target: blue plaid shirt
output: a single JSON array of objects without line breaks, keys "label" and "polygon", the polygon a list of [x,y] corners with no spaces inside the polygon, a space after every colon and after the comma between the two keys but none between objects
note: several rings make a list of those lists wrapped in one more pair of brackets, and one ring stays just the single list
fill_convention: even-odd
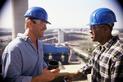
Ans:
[{"label": "blue plaid shirt", "polygon": [[31,41],[29,37],[22,34],[18,34],[17,38],[13,40],[13,41],[9,43],[7,47],[5,49],[2,55],[2,63],[3,61],[2,65],[3,69],[2,67],[2,74],[4,78],[6,81],[7,82],[31,82],[32,77],[35,76],[36,76],[42,73],[43,68],[47,67],[46,63],[44,62],[43,57],[42,44],[40,40],[38,43],[38,50],[36,49],[35,48]]},{"label": "blue plaid shirt", "polygon": [[103,45],[99,45],[93,52],[91,56],[93,56],[90,59],[89,63],[84,66],[83,69],[83,74],[86,74],[91,72],[92,76],[92,82],[123,82],[123,41],[122,41],[117,37],[119,36],[113,36],[112,39],[107,42]]}]

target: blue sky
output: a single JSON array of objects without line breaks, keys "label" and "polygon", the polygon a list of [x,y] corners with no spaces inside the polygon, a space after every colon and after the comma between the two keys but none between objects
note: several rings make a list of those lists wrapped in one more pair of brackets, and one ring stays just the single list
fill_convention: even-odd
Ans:
[{"label": "blue sky", "polygon": [[[45,8],[48,13],[49,17],[49,21],[53,24],[46,26],[49,28],[70,28],[74,27],[81,28],[87,27],[87,25],[89,21],[90,14],[96,9],[101,7],[105,7],[110,8],[114,11],[117,16],[118,24],[117,22],[116,27],[123,27],[122,22],[123,17],[120,15],[122,14],[120,9],[116,3],[115,0],[29,0],[29,7],[36,6],[40,6],[44,8]],[[8,20],[8,17],[11,21],[12,17],[8,15],[6,15],[7,17],[5,18],[5,15],[4,13],[3,17],[1,17],[2,21],[2,23],[0,23],[1,26],[10,27],[11,29],[11,24],[12,24],[10,20],[10,22],[6,24],[5,20]],[[7,11],[11,13],[10,8],[11,7],[9,7],[9,11]],[[9,6],[11,5],[7,5]],[[3,18],[4,18],[3,20],[2,18]]]}]

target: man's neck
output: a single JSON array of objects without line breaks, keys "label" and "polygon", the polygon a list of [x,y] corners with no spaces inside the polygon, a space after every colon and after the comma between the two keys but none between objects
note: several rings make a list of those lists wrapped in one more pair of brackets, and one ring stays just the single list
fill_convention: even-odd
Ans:
[{"label": "man's neck", "polygon": [[28,36],[30,38],[36,49],[38,49],[38,39],[33,35],[35,34],[31,33],[28,29],[24,32],[24,35]]},{"label": "man's neck", "polygon": [[100,44],[103,45],[107,42],[112,38],[112,35],[105,37],[101,42],[100,40]]}]

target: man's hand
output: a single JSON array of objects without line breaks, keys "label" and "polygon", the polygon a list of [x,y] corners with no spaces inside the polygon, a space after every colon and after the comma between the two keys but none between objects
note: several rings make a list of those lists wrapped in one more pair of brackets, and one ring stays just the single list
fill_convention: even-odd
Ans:
[{"label": "man's hand", "polygon": [[32,82],[48,82],[56,78],[58,75],[60,71],[57,67],[57,69],[48,70],[47,68],[45,68],[42,73],[43,74],[41,74],[38,76],[32,78]]},{"label": "man's hand", "polygon": [[73,82],[71,81],[81,76],[81,73],[80,72],[76,72],[78,73],[66,75],[64,78],[67,82]]},{"label": "man's hand", "polygon": [[87,79],[87,76],[82,74],[81,72],[76,72],[78,73],[66,75],[64,78],[65,78],[66,82],[72,82],[74,80],[79,80],[77,79],[83,80]]}]

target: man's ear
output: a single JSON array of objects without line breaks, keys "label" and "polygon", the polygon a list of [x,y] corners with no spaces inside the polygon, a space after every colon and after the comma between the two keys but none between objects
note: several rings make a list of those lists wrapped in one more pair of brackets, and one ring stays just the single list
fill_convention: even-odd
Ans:
[{"label": "man's ear", "polygon": [[30,25],[30,22],[28,20],[27,22],[27,26],[29,29]]},{"label": "man's ear", "polygon": [[30,23],[29,25],[30,22],[30,19],[25,19],[26,27],[29,27]]},{"label": "man's ear", "polygon": [[27,23],[27,28],[32,29],[33,25],[33,22],[30,20],[28,20]]}]

